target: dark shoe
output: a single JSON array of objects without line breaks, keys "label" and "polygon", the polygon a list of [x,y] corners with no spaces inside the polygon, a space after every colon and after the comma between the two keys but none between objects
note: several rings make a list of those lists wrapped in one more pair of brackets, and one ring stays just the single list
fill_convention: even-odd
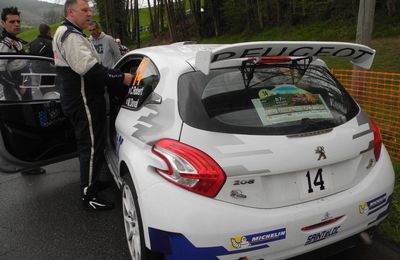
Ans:
[{"label": "dark shoe", "polygon": [[111,202],[104,201],[104,200],[96,196],[90,196],[84,195],[82,198],[82,203],[84,208],[88,210],[99,211],[101,211],[110,210],[114,208],[114,204]]},{"label": "dark shoe", "polygon": [[34,169],[33,169],[21,171],[21,174],[32,175],[37,175],[46,173],[46,170],[42,168],[36,168]]}]

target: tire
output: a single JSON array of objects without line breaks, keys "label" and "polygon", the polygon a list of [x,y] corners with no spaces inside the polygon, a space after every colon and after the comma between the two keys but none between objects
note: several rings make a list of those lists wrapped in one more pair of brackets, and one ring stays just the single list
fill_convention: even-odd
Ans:
[{"label": "tire", "polygon": [[146,260],[150,259],[149,257],[148,250],[145,245],[143,227],[137,195],[134,185],[129,172],[123,176],[124,183],[121,190],[122,192],[122,205],[123,217],[125,232],[129,250],[132,260]]}]

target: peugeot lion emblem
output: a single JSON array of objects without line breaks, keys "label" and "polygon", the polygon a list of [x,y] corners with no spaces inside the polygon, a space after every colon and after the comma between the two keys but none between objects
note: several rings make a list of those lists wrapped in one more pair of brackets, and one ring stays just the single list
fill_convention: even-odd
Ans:
[{"label": "peugeot lion emblem", "polygon": [[317,160],[325,159],[327,158],[325,152],[324,147],[322,146],[317,146],[316,150],[315,151],[316,154],[319,154],[319,156]]}]

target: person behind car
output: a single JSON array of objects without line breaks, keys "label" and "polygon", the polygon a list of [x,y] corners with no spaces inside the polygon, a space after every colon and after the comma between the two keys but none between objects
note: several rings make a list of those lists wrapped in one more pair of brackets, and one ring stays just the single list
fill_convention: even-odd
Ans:
[{"label": "person behind car", "polygon": [[101,64],[106,67],[112,68],[115,63],[121,58],[121,54],[118,46],[113,37],[102,32],[99,25],[96,21],[92,21],[89,25],[88,30],[90,31],[91,35],[89,38],[92,42],[95,48],[101,59]]},{"label": "person behind car", "polygon": [[126,46],[122,44],[121,40],[118,37],[115,41],[118,45],[121,55],[124,55],[129,52],[129,50]]},{"label": "person behind car", "polygon": [[[0,84],[3,91],[4,99],[7,100],[31,100],[32,96],[30,90],[21,88],[19,87],[22,79],[21,76],[21,72],[25,70],[27,65],[26,61],[22,59],[8,60],[0,60]],[[23,40],[16,37],[17,34],[19,34],[21,27],[20,28],[21,23],[20,14],[17,7],[8,7],[3,9],[1,15],[1,24],[3,28],[3,32],[0,36],[0,52],[13,53],[25,53],[22,45],[28,43]],[[34,168],[34,169],[22,171],[21,174],[42,174],[46,172],[43,168]]]},{"label": "person behind car", "polygon": [[85,36],[82,31],[88,27],[92,15],[92,11],[87,0],[66,0],[64,7],[65,20],[56,30],[53,41],[53,49],[55,56],[55,62],[57,74],[56,79],[56,85],[61,91],[60,96],[61,106],[65,115],[70,119],[74,127],[80,164],[80,175],[82,202],[84,208],[94,210],[108,210],[113,208],[114,204],[99,198],[97,193],[103,186],[99,179],[101,172],[105,172],[106,168],[104,153],[105,143],[106,113],[106,104],[104,96],[104,84],[114,88],[124,85],[129,86],[133,80],[133,76],[128,73],[124,73],[119,70],[107,68],[101,64],[101,59],[93,45]]},{"label": "person behind car", "polygon": [[[46,24],[40,24],[38,28],[39,30],[39,34],[37,38],[29,44],[29,53],[33,55],[43,56],[47,57],[54,58],[54,52],[53,54],[52,44],[51,27]],[[46,63],[39,61],[32,61],[31,68],[32,72],[50,72],[54,71],[54,63]],[[42,98],[49,97],[49,96],[55,98],[58,96],[53,94],[57,93],[53,91],[52,88],[47,88],[41,87],[40,91]],[[54,79],[50,77],[43,77],[41,80],[41,85],[53,85]]]},{"label": "person behind car", "polygon": [[40,24],[39,27],[39,34],[37,38],[29,44],[29,54],[44,56],[53,58],[54,54],[52,48],[52,44],[51,29],[49,25],[45,24]]}]

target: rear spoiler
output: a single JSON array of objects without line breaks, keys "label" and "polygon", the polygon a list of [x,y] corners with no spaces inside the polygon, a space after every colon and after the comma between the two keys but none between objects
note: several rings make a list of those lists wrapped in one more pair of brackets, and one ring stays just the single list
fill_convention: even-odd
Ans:
[{"label": "rear spoiler", "polygon": [[200,50],[196,53],[195,66],[198,70],[202,71],[204,74],[208,74],[212,63],[224,60],[251,57],[284,56],[317,56],[349,57],[354,65],[367,69],[371,67],[375,54],[375,50],[364,45],[351,43],[339,42],[296,41],[281,41],[271,42],[267,41],[263,42],[249,42],[226,45],[212,49],[208,49]]}]

